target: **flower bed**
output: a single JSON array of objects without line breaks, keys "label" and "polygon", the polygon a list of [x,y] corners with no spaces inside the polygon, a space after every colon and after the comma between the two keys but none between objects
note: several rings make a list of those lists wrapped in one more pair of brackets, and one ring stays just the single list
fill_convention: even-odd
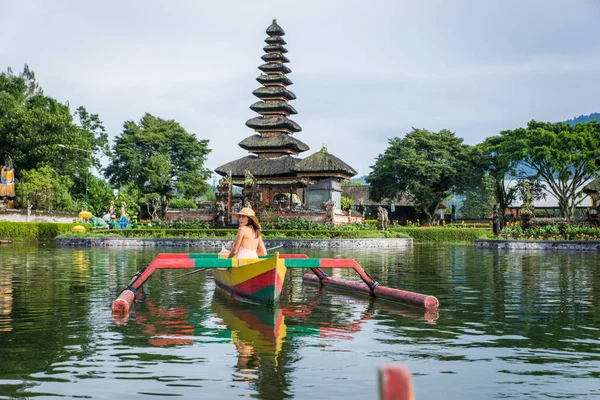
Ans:
[{"label": "flower bed", "polygon": [[581,223],[573,223],[567,220],[561,220],[560,222],[546,225],[538,224],[533,225],[528,228],[523,228],[519,221],[508,223],[503,229],[499,237],[505,239],[522,240],[600,240],[600,229],[598,226]]}]

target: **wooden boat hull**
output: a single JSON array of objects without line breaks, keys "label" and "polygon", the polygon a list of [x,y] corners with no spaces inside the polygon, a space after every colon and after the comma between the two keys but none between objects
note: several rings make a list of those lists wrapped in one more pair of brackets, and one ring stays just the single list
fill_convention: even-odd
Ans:
[{"label": "wooden boat hull", "polygon": [[239,266],[235,266],[227,269],[213,269],[212,272],[216,285],[223,290],[241,301],[257,304],[270,305],[277,303],[282,290],[284,280],[287,269],[285,265],[285,260],[280,258],[277,253],[273,258],[253,259],[242,259],[238,261]]}]

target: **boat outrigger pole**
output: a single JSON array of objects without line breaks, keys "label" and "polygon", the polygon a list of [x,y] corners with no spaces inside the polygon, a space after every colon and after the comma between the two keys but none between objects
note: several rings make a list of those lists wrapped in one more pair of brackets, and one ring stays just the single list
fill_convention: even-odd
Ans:
[{"label": "boat outrigger pole", "polygon": [[[436,297],[383,286],[378,282],[353,259],[337,259],[323,258],[319,259],[303,258],[286,260],[286,267],[291,268],[309,268],[313,271],[314,275],[308,274],[303,275],[303,280],[314,283],[318,283],[324,286],[331,286],[358,292],[366,294],[372,297],[387,299],[418,307],[422,307],[428,310],[436,310],[439,306],[439,302]],[[321,268],[353,268],[357,273],[363,282],[352,281],[328,276]]]},{"label": "boat outrigger pole", "polygon": [[[122,291],[112,305],[112,313],[117,314],[128,314],[144,283],[156,269],[216,269],[213,274],[218,285],[231,293],[248,301],[263,304],[272,304],[277,301],[285,276],[286,268],[310,269],[315,275],[305,274],[302,278],[309,282],[316,282],[324,286],[331,286],[369,295],[370,296],[394,301],[431,310],[437,310],[439,303],[436,297],[382,286],[353,259],[321,258],[309,258],[303,254],[278,254],[255,259],[219,258],[218,254],[177,254],[169,253],[159,255],[149,264],[133,275],[128,284]],[[357,273],[362,281],[351,281],[328,276],[322,269],[351,268]],[[266,290],[276,290],[272,295],[266,296]]]}]

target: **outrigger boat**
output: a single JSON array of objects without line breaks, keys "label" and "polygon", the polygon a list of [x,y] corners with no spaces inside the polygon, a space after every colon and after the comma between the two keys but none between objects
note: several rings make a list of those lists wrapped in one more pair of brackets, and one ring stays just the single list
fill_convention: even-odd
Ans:
[{"label": "outrigger boat", "polygon": [[[353,259],[323,258],[309,258],[303,254],[275,254],[253,259],[221,258],[218,254],[164,253],[156,256],[154,260],[135,274],[111,306],[113,314],[127,315],[146,281],[156,269],[211,269],[216,285],[239,300],[257,304],[270,305],[276,304],[281,293],[287,268],[308,268],[315,274],[306,274],[302,277],[305,281],[328,285],[414,306],[422,307],[428,310],[437,310],[439,303],[436,297],[382,286]],[[329,277],[323,270],[329,268],[349,268],[357,272],[362,282]]]}]

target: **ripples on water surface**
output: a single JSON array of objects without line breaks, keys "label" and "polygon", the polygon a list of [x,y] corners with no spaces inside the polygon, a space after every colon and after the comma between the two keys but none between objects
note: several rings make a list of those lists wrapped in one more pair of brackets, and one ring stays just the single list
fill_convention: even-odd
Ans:
[{"label": "ripples on water surface", "polygon": [[[470,246],[416,246],[412,249],[337,251],[311,250],[306,253],[313,257],[355,257],[381,284],[437,296],[442,306],[437,314],[390,303],[345,295],[333,290],[301,284],[302,270],[289,270],[280,307],[275,309],[240,304],[216,293],[210,274],[202,272],[178,279],[183,270],[156,272],[145,285],[146,296],[126,320],[113,319],[109,306],[133,274],[160,252],[155,249],[61,249],[15,245],[0,247],[0,398],[29,397],[135,398],[175,396],[227,399],[242,396],[262,399],[307,398],[377,398],[377,367],[386,362],[402,362],[412,370],[417,399],[496,399],[596,398],[600,397],[600,270],[595,253],[505,252],[477,250]],[[350,279],[348,270],[336,274]],[[199,249],[195,252],[214,252],[214,249]],[[168,253],[182,250],[162,249]]]}]

